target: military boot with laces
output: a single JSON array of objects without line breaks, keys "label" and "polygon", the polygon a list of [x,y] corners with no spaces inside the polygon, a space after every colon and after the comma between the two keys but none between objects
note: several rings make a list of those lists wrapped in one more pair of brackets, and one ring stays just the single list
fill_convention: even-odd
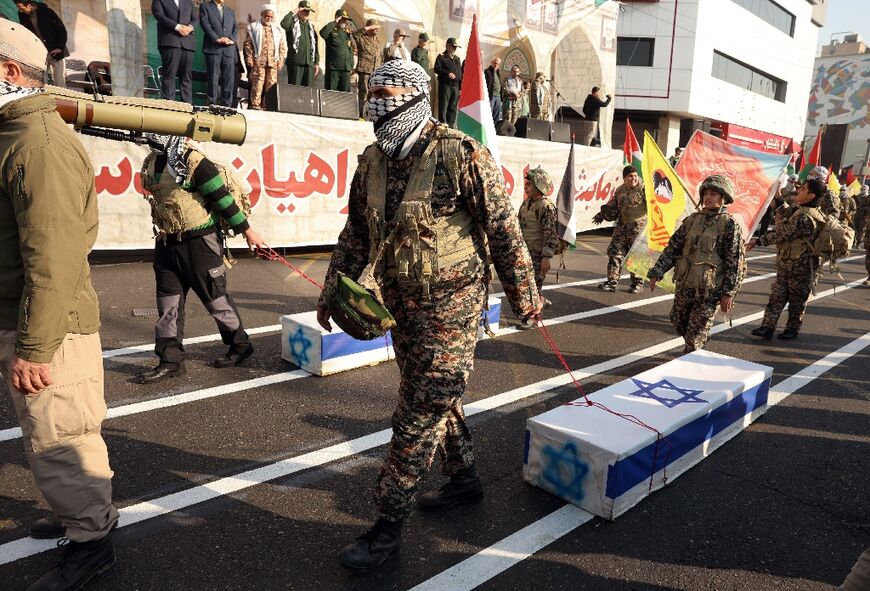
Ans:
[{"label": "military boot with laces", "polygon": [[338,556],[338,562],[346,569],[357,572],[369,572],[398,554],[401,540],[401,522],[394,522],[383,519],[379,519],[370,530],[342,549]]},{"label": "military boot with laces", "polygon": [[65,546],[63,556],[57,565],[28,588],[28,591],[72,591],[81,589],[95,577],[109,570],[115,564],[115,555],[110,534],[101,539],[87,542],[76,542],[63,538],[58,542],[58,546]]},{"label": "military boot with laces", "polygon": [[436,491],[430,491],[421,495],[418,501],[418,509],[427,512],[440,511],[463,505],[475,504],[481,501],[483,497],[483,488],[475,466],[471,466],[456,473],[446,484]]},{"label": "military boot with laces", "polygon": [[597,288],[603,291],[610,292],[617,292],[617,286],[616,282],[606,281],[598,284]]}]

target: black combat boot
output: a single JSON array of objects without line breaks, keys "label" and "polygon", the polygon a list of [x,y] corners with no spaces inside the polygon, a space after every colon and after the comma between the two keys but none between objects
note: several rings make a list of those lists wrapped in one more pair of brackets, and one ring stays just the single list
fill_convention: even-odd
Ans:
[{"label": "black combat boot", "polygon": [[[110,534],[101,539],[88,542],[80,542],[69,541],[65,545],[65,553],[57,566],[43,576],[27,589],[29,591],[73,591],[81,589],[92,579],[110,569],[115,564],[115,555]],[[63,545],[64,537],[57,545]]]},{"label": "black combat boot", "polygon": [[792,328],[786,328],[785,330],[777,335],[777,339],[787,340],[796,339],[799,334],[799,330]]},{"label": "black combat boot", "polygon": [[170,364],[161,362],[158,366],[137,376],[139,384],[146,384],[158,382],[164,379],[177,377],[185,374],[186,370],[183,364]]},{"label": "black combat boot", "polygon": [[633,281],[628,291],[633,294],[640,293],[643,288],[643,279]]},{"label": "black combat boot", "polygon": [[65,528],[59,518],[54,515],[39,519],[32,524],[30,530],[31,537],[37,539],[51,539],[64,537],[65,532]]},{"label": "black combat boot", "polygon": [[764,339],[771,340],[774,334],[774,329],[772,328],[761,326],[751,331],[752,335],[764,338]]},{"label": "black combat boot", "polygon": [[239,351],[235,350],[231,350],[225,355],[215,360],[213,366],[218,368],[222,368],[240,365],[252,355],[254,351],[253,346],[249,344],[247,347]]},{"label": "black combat boot", "polygon": [[398,554],[401,540],[401,522],[392,522],[382,518],[378,520],[368,532],[357,538],[355,542],[343,547],[338,556],[338,562],[346,569],[357,572],[370,572],[389,559]]},{"label": "black combat boot", "polygon": [[421,495],[418,501],[418,509],[429,512],[444,510],[459,506],[475,504],[481,501],[483,497],[483,488],[475,467],[473,465],[456,473],[448,482],[437,491],[430,491]]}]

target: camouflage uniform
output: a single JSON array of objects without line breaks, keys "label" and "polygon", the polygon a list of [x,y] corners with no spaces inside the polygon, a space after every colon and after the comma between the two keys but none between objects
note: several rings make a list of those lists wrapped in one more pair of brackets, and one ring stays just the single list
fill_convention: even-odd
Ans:
[{"label": "camouflage uniform", "polygon": [[[854,223],[856,241],[855,246],[859,246],[863,238],[867,218],[870,217],[870,195],[860,195],[855,197],[856,207],[856,213]],[[866,248],[867,243],[865,239],[864,243]]]},{"label": "camouflage uniform", "polygon": [[[739,226],[733,217],[723,209],[718,212],[697,212],[685,219],[673,235],[656,263],[647,274],[650,279],[660,280],[667,271],[676,266],[674,277],[676,288],[670,319],[676,330],[685,340],[684,354],[705,347],[717,308],[723,295],[736,296],[745,275],[745,259],[743,242]],[[715,275],[712,288],[706,289],[686,285],[686,276],[680,274],[681,259],[688,261],[691,267],[698,267],[687,257],[694,248],[714,256],[721,260],[721,268],[711,268],[707,270],[711,278]],[[705,244],[706,240],[704,233],[713,231],[717,232],[711,245]],[[693,225],[697,225],[696,232],[689,232]],[[691,241],[691,235],[699,238]]]},{"label": "camouflage uniform", "polygon": [[531,256],[534,267],[535,277],[538,293],[541,294],[545,275],[542,271],[542,262],[544,258],[552,258],[559,248],[559,238],[557,234],[557,214],[555,205],[545,195],[551,191],[553,187],[551,177],[540,167],[529,171],[527,177],[536,187],[538,193],[523,202],[518,213],[519,221],[525,242]]},{"label": "camouflage uniform", "polygon": [[865,249],[865,266],[868,276],[868,281],[870,281],[870,248],[867,247],[870,245],[870,212],[867,212],[864,217],[863,234],[863,238]]},{"label": "camouflage uniform", "polygon": [[820,202],[819,209],[824,215],[831,215],[836,218],[840,218],[841,205],[841,201],[838,195],[834,194],[831,190],[827,190]]},{"label": "camouflage uniform", "polygon": [[[490,153],[467,136],[462,142],[458,192],[439,152],[431,199],[434,218],[449,217],[464,209],[471,214],[481,232],[474,232],[476,255],[464,265],[430,285],[430,301],[400,288],[395,279],[385,276],[382,290],[385,303],[398,324],[391,330],[401,378],[398,404],[392,419],[393,437],[376,485],[375,498],[381,517],[397,523],[409,514],[421,479],[438,450],[445,474],[451,476],[474,464],[473,445],[460,401],[472,368],[478,327],[487,295],[489,272],[484,234],[488,240],[492,259],[515,314],[523,318],[536,309],[539,300],[533,283],[532,266],[517,220],[503,187],[501,174]],[[327,307],[336,283],[336,274],[339,270],[356,279],[368,264],[370,239],[367,217],[367,172],[358,168],[351,186],[348,218],[332,257],[318,306]],[[403,199],[413,165],[435,136],[435,126],[429,125],[404,160],[387,159],[385,220],[392,219]]]},{"label": "camouflage uniform", "polygon": [[855,199],[847,193],[843,196],[840,199],[841,206],[839,216],[839,220],[845,224],[851,224],[854,220],[856,213],[857,207]]},{"label": "camouflage uniform", "polygon": [[[617,284],[620,278],[623,261],[643,228],[647,220],[644,188],[642,183],[634,188],[629,188],[624,184],[617,188],[612,199],[602,207],[598,217],[602,219],[615,219],[616,223],[608,249],[607,283]],[[631,273],[631,281],[633,285],[643,284],[643,278]]]},{"label": "camouflage uniform", "polygon": [[820,221],[811,216],[819,216],[820,212],[810,212],[815,208],[797,207],[783,207],[777,210],[774,229],[758,239],[757,246],[777,245],[776,278],[772,286],[769,299],[761,325],[766,328],[775,329],[782,310],[788,303],[788,320],[785,327],[796,331],[800,330],[807,301],[817,278],[820,267],[820,258],[812,255],[807,246],[807,242],[811,242],[821,227]]}]

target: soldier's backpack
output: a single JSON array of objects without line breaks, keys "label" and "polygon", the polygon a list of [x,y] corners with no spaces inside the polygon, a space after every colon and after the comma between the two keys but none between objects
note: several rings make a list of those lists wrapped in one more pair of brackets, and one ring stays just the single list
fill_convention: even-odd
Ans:
[{"label": "soldier's backpack", "polygon": [[855,239],[855,234],[852,228],[831,215],[826,215],[824,221],[812,242],[808,244],[813,255],[821,257],[821,264],[828,262],[832,270],[837,268],[838,261],[849,256]]}]

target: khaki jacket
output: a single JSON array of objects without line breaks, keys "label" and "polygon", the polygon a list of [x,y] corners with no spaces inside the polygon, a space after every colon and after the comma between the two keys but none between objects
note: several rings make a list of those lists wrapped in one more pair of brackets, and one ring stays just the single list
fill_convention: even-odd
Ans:
[{"label": "khaki jacket", "polygon": [[0,109],[0,271],[0,330],[17,330],[16,356],[35,362],[50,362],[66,333],[91,334],[99,330],[99,311],[96,294],[91,284],[88,255],[97,237],[98,213],[93,169],[87,154],[72,130],[67,127],[55,110],[55,102],[51,97],[41,94],[10,102]]}]

